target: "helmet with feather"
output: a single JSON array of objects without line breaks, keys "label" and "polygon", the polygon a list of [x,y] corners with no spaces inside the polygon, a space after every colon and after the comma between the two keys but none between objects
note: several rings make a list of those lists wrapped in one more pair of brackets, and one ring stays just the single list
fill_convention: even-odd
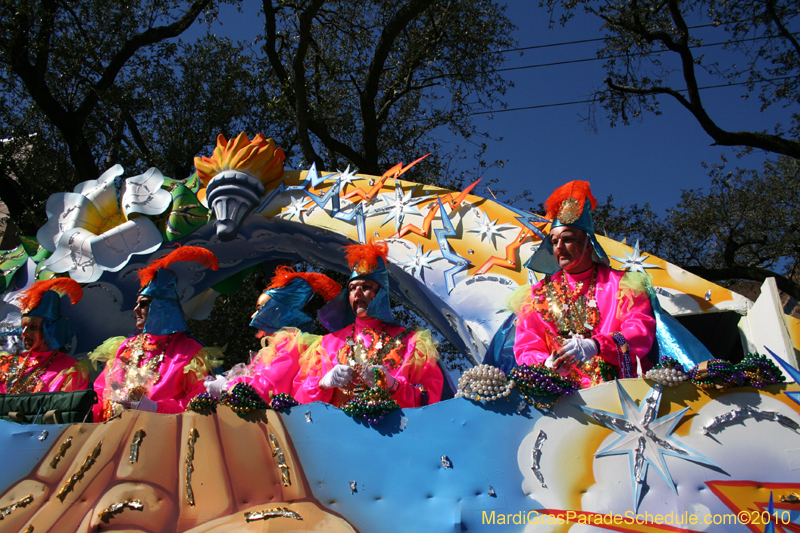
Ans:
[{"label": "helmet with feather", "polygon": [[180,305],[180,299],[177,288],[177,275],[167,267],[175,263],[190,261],[197,262],[212,270],[218,270],[218,260],[212,252],[203,248],[192,246],[183,246],[166,255],[153,261],[147,266],[139,270],[138,274],[142,288],[138,295],[152,298],[143,331],[153,335],[164,335],[177,332],[185,331],[189,329]]},{"label": "helmet with feather", "polygon": [[[593,248],[593,262],[609,265],[608,256],[597,240],[594,229],[591,211],[596,207],[597,202],[591,191],[589,182],[578,180],[574,180],[563,185],[554,191],[544,204],[547,210],[546,218],[552,220],[551,230],[558,227],[565,226],[579,229],[585,232]],[[546,238],[537,250],[525,264],[526,267],[540,273],[553,274],[559,270],[559,266],[554,254],[551,240]]]}]

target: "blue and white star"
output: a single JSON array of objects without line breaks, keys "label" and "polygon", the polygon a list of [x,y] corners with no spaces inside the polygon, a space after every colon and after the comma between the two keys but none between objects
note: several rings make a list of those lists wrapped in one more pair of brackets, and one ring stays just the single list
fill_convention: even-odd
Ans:
[{"label": "blue and white star", "polygon": [[289,220],[295,217],[302,222],[302,213],[308,210],[307,206],[304,203],[304,199],[291,196],[290,199],[291,204],[281,215],[286,217]]},{"label": "blue and white star", "polygon": [[650,256],[648,255],[640,256],[639,241],[637,238],[633,253],[629,253],[625,250],[626,258],[611,256],[614,259],[622,263],[621,268],[624,269],[628,269],[632,272],[638,271],[644,273],[646,268],[660,268],[660,266],[644,262]]},{"label": "blue and white star", "polygon": [[424,252],[423,253],[421,243],[418,243],[416,251],[414,255],[408,254],[407,257],[409,260],[403,263],[398,263],[401,267],[413,276],[423,279],[425,268],[432,269],[430,263],[441,258],[439,257],[431,257],[432,251]]},{"label": "blue and white star", "polygon": [[358,169],[355,169],[351,172],[349,164],[344,172],[338,171],[340,176],[340,190],[344,190],[344,186],[348,184],[352,184],[354,180],[358,179],[355,175]]},{"label": "blue and white star", "polygon": [[496,248],[495,238],[501,235],[503,231],[514,229],[515,231],[520,229],[512,224],[503,223],[498,225],[497,220],[491,221],[485,211],[481,211],[481,219],[476,226],[466,229],[466,231],[478,233],[482,243],[485,237],[489,238],[493,246]]},{"label": "blue and white star", "polygon": [[663,457],[669,455],[712,467],[720,468],[716,464],[678,441],[671,434],[689,407],[656,419],[661,399],[661,386],[653,387],[638,407],[619,382],[615,380],[623,412],[621,415],[583,406],[578,406],[582,411],[620,435],[616,440],[595,454],[596,458],[614,455],[628,455],[630,464],[634,496],[634,509],[638,512],[642,488],[646,480],[648,467],[652,466],[672,490],[677,494],[677,489]]},{"label": "blue and white star", "polygon": [[416,205],[423,201],[427,200],[429,196],[411,198],[416,186],[404,193],[401,186],[397,185],[395,189],[394,195],[382,194],[377,197],[385,204],[370,211],[370,215],[387,213],[385,218],[381,224],[381,227],[394,217],[395,223],[395,230],[398,231],[402,224],[405,216],[409,214],[415,214],[422,215]]}]

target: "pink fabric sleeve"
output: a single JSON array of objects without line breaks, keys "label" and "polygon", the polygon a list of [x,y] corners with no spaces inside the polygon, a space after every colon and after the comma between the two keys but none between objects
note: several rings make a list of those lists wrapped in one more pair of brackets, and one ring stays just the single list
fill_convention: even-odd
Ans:
[{"label": "pink fabric sleeve", "polygon": [[42,377],[45,386],[42,392],[70,392],[87,389],[89,385],[88,368],[84,366],[64,353],[58,353],[52,362],[48,366],[46,371]]},{"label": "pink fabric sleeve", "polygon": [[96,422],[102,421],[104,417],[105,402],[103,397],[107,372],[108,372],[108,364],[95,380],[93,387],[97,395],[97,401],[92,408],[93,414],[93,420]]},{"label": "pink fabric sleeve", "polygon": [[[647,370],[650,364],[646,357],[652,348],[655,338],[656,323],[650,303],[646,293],[639,293],[620,299],[617,311],[620,321],[618,330],[625,338],[629,346],[635,371],[635,364],[634,357],[641,359],[643,369]],[[598,343],[600,348],[599,354],[605,361],[616,366],[620,366],[618,349],[611,333],[599,333],[592,336]]]},{"label": "pink fabric sleeve", "polygon": [[[422,407],[422,394],[420,388],[416,385],[421,385],[427,390],[428,398],[427,403],[432,404],[440,401],[444,378],[437,364],[438,356],[433,346],[418,346],[419,332],[411,334],[407,346],[403,364],[398,368],[390,372],[397,382],[397,389],[392,397],[401,408]],[[430,351],[434,353],[424,353]]]},{"label": "pink fabric sleeve", "polygon": [[534,365],[544,363],[550,354],[547,347],[546,340],[546,326],[541,319],[538,313],[532,312],[528,312],[517,318],[516,333],[514,347],[515,358],[518,365]]},{"label": "pink fabric sleeve", "polygon": [[259,351],[259,357],[251,364],[252,376],[243,376],[232,379],[225,388],[230,391],[236,383],[242,382],[247,383],[254,387],[261,397],[265,400],[269,400],[271,393],[276,394],[281,393],[293,395],[293,383],[300,369],[299,360],[301,354],[307,347],[302,343],[298,329],[298,334],[288,334],[275,337],[270,343],[275,342],[274,346],[269,347],[275,351],[274,359],[264,365]]},{"label": "pink fabric sleeve", "polygon": [[199,360],[198,352],[203,348],[201,344],[183,333],[178,333],[171,340],[167,350],[167,357],[161,367],[161,379],[153,388],[149,397],[158,404],[157,413],[174,414],[183,412],[190,401],[198,394],[205,391],[203,383],[204,379],[208,374],[208,367],[204,362]]},{"label": "pink fabric sleeve", "polygon": [[317,401],[331,403],[334,393],[334,389],[322,390],[319,386],[319,381],[325,374],[333,368],[335,362],[331,361],[331,356],[326,348],[320,343],[308,349],[313,353],[307,353],[302,356],[308,360],[304,366],[304,370],[297,374],[292,387],[292,393],[296,400],[301,403],[311,403]]}]

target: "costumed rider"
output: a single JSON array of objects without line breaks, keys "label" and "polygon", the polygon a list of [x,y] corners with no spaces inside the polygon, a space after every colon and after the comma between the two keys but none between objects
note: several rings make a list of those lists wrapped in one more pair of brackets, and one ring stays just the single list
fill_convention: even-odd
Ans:
[{"label": "costumed rider", "polygon": [[176,274],[167,268],[173,263],[187,261],[197,262],[212,270],[218,270],[218,260],[211,251],[199,247],[183,246],[138,271],[141,287],[134,310],[138,333],[127,339],[119,337],[108,340],[90,355],[93,361],[107,361],[105,369],[93,384],[99,400],[94,409],[95,421],[105,421],[127,409],[135,409],[171,414],[183,412],[191,399],[204,390],[204,379],[210,374],[214,357],[219,355],[219,350],[205,347],[187,334],[189,328],[180,305]]},{"label": "costumed rider", "polygon": [[342,291],[342,286],[324,274],[296,272],[291,267],[281,266],[276,269],[268,288],[258,297],[256,311],[252,316],[251,326],[259,330],[257,337],[261,339],[262,348],[243,371],[237,372],[235,366],[225,377],[217,376],[215,380],[207,379],[205,389],[218,400],[223,390],[229,391],[238,383],[243,382],[253,386],[262,398],[269,402],[272,394],[289,394],[294,396],[293,382],[300,369],[299,362],[300,356],[311,346],[319,341],[322,337],[306,332],[312,328],[313,319],[302,311],[316,293],[328,303]]},{"label": "costumed rider", "polygon": [[386,264],[388,248],[385,242],[346,246],[346,257],[352,273],[346,288],[319,311],[318,316],[321,322],[331,333],[323,337],[302,356],[300,363],[301,369],[294,386],[296,399],[302,403],[321,401],[341,406],[361,392],[376,386],[386,390],[401,408],[422,406],[440,401],[444,378],[437,364],[438,359],[437,344],[431,337],[430,330],[412,330],[393,324],[389,296],[389,279]]},{"label": "costumed rider", "polygon": [[606,254],[596,239],[591,213],[597,204],[586,181],[572,181],[555,190],[546,202],[547,218],[553,221],[549,235],[526,264],[529,269],[546,274],[544,279],[529,289],[526,285],[515,294],[516,302],[512,306],[518,315],[514,351],[517,364],[535,365],[543,363],[566,377],[579,381],[582,387],[588,387],[610,379],[636,377],[638,364],[644,371],[653,366],[647,358],[656,338],[656,321],[647,293],[644,273],[612,271]]},{"label": "costumed rider", "polygon": [[89,374],[91,366],[87,358],[78,362],[63,352],[63,347],[75,336],[75,330],[60,311],[60,298],[67,295],[73,306],[81,299],[83,293],[79,284],[70,278],[57,278],[49,280],[37,281],[22,293],[18,301],[22,311],[21,334],[25,349],[21,354],[15,355],[4,353],[0,354],[0,393],[11,394],[49,392],[69,392],[87,389],[90,383]]}]

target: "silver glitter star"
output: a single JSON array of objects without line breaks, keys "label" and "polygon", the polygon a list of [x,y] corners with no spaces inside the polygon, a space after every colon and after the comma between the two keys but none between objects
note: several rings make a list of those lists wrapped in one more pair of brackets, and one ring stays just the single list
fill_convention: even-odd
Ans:
[{"label": "silver glitter star", "polygon": [[407,254],[408,261],[403,263],[399,263],[399,265],[413,276],[423,279],[423,272],[425,268],[432,269],[429,263],[441,258],[437,257],[429,257],[433,253],[432,251],[424,252],[422,250],[421,243],[418,243],[415,255]]},{"label": "silver glitter star", "polygon": [[355,175],[358,169],[354,169],[351,173],[349,164],[344,172],[338,171],[340,176],[340,191],[343,190],[346,184],[352,184],[353,180],[359,179]]},{"label": "silver glitter star", "polygon": [[302,212],[309,209],[303,205],[305,201],[301,198],[296,198],[294,196],[290,197],[291,205],[281,214],[288,219],[295,217],[302,222]]},{"label": "silver glitter star", "polygon": [[663,457],[670,455],[697,463],[719,468],[716,464],[679,442],[671,434],[689,407],[656,419],[661,399],[661,386],[653,387],[638,407],[619,382],[615,380],[623,412],[621,415],[583,406],[578,406],[582,411],[608,427],[620,435],[616,440],[595,454],[596,458],[614,455],[629,455],[634,496],[634,507],[637,512],[641,497],[641,492],[647,476],[648,467],[652,466],[672,490],[677,494],[677,489]]},{"label": "silver glitter star", "polygon": [[481,211],[481,219],[476,226],[466,229],[466,231],[478,233],[481,239],[481,243],[487,237],[489,238],[493,246],[496,248],[495,238],[501,235],[504,230],[517,229],[517,227],[511,224],[497,224],[497,220],[491,221],[485,211]]},{"label": "silver glitter star", "polygon": [[371,211],[370,215],[387,213],[386,218],[382,221],[381,226],[385,225],[388,221],[394,218],[396,231],[398,231],[403,222],[404,216],[408,214],[422,214],[415,205],[428,199],[428,196],[411,198],[416,186],[404,193],[401,186],[397,185],[393,196],[388,194],[379,195],[380,200],[385,204]]},{"label": "silver glitter star", "polygon": [[638,271],[644,273],[646,268],[660,268],[659,265],[650,264],[645,262],[649,255],[640,256],[639,242],[637,238],[633,253],[625,252],[626,257],[625,258],[610,256],[621,263],[621,269],[628,269],[632,272]]}]

